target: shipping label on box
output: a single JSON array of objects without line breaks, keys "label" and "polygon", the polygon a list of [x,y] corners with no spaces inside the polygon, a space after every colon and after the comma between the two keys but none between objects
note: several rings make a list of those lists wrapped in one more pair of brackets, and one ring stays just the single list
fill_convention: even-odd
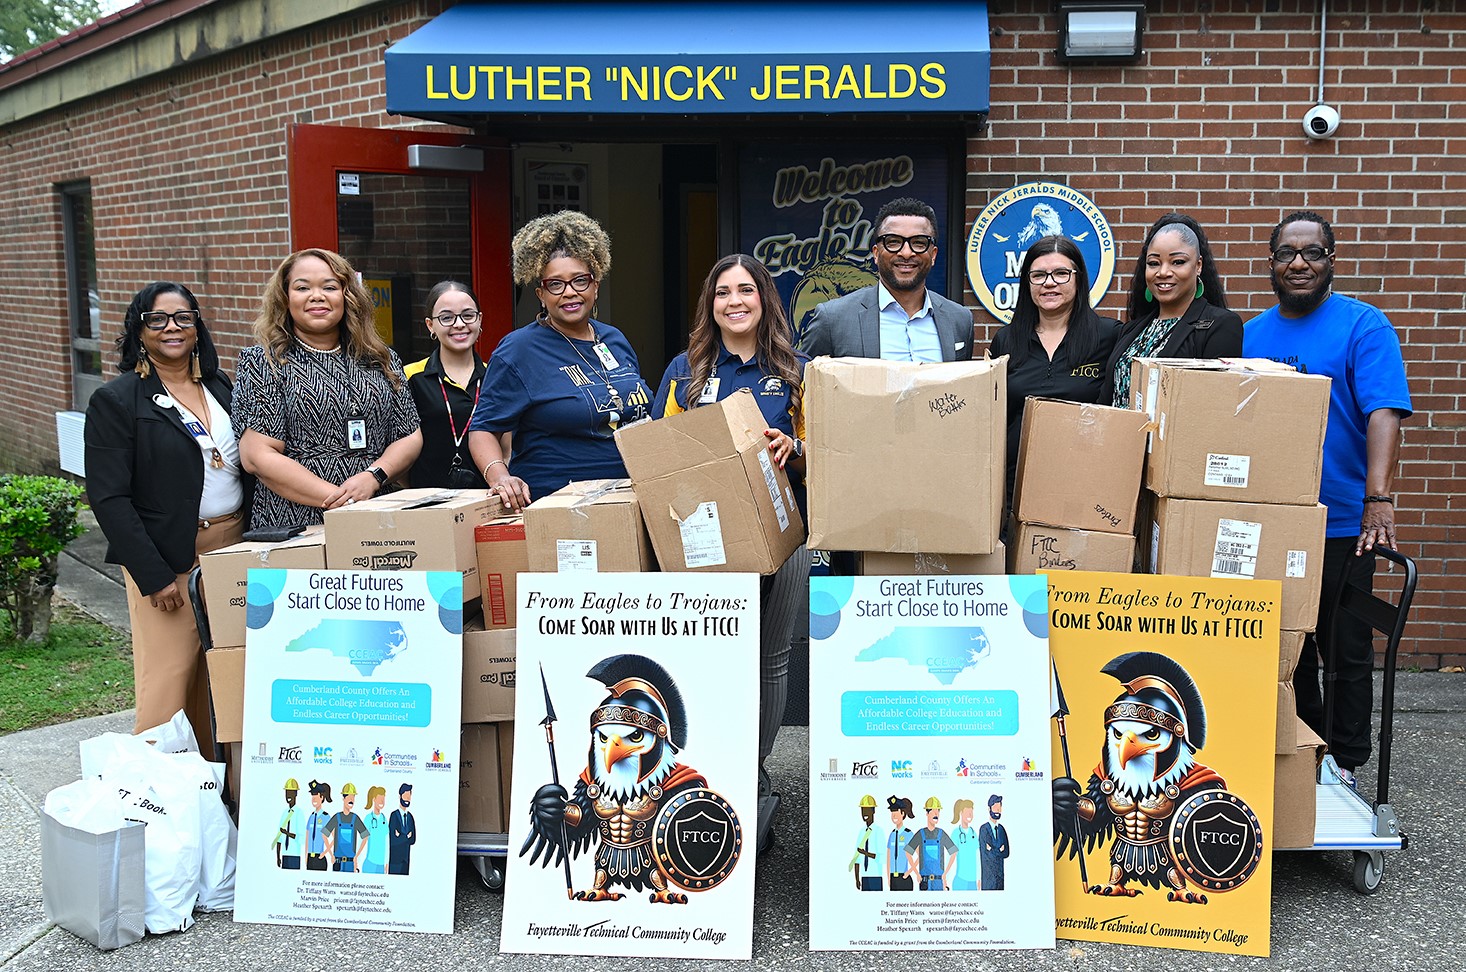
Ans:
[{"label": "shipping label on box", "polygon": [[857,555],[857,573],[864,576],[953,575],[998,576],[1007,574],[1006,547],[1000,540],[991,554],[965,554],[921,553],[910,554],[877,552],[862,552]]},{"label": "shipping label on box", "polygon": [[1112,533],[1133,533],[1142,476],[1149,418],[1137,411],[1030,396],[1025,404],[1013,503],[1013,513],[1021,522]]},{"label": "shipping label on box", "polygon": [[1245,359],[1162,364],[1156,368],[1155,435],[1145,483],[1157,495],[1185,498],[1297,505],[1316,504],[1321,478],[1323,440],[1328,417],[1330,378],[1300,373],[1276,363]]},{"label": "shipping label on box", "polygon": [[774,573],[805,540],[805,530],[784,470],[775,467],[767,452],[766,422],[751,393],[744,389],[716,402],[652,422],[617,429],[616,440],[635,488],[662,571],[699,570]]},{"label": "shipping label on box", "polygon": [[516,684],[516,630],[470,630],[475,626],[467,625],[463,635],[463,696],[461,720],[465,723],[486,723],[513,719]]},{"label": "shipping label on box", "polygon": [[970,554],[991,554],[999,539],[1004,494],[1007,359],[921,364],[866,359],[821,357],[808,364],[805,375],[805,406],[809,443],[807,463],[811,547],[828,550],[854,550],[905,553],[934,550]]},{"label": "shipping label on box", "polygon": [[1298,632],[1313,631],[1316,624],[1321,590],[1323,549],[1327,512],[1323,505],[1299,506],[1279,504],[1237,503],[1160,497],[1155,501],[1150,572],[1160,574],[1278,580],[1282,582],[1281,625],[1284,630]]},{"label": "shipping label on box", "polygon": [[463,604],[477,601],[481,593],[474,529],[503,515],[502,502],[488,490],[407,489],[325,512],[326,568],[343,570],[362,569],[374,570],[453,571],[463,574]]},{"label": "shipping label on box", "polygon": [[628,478],[574,481],[556,492],[533,502],[524,512],[527,570],[535,572],[643,572],[657,569],[639,500]]},{"label": "shipping label on box", "polygon": [[239,647],[245,645],[247,588],[247,571],[252,568],[323,569],[326,563],[324,526],[313,525],[297,536],[279,543],[246,541],[203,554],[200,558],[205,602],[209,620],[212,644],[216,647]]},{"label": "shipping label on box", "polygon": [[506,829],[503,808],[500,775],[498,731],[496,724],[464,724],[462,728],[459,762],[459,807],[458,830],[464,833],[503,833]]},{"label": "shipping label on box", "polygon": [[487,629],[513,629],[515,625],[515,602],[518,574],[529,569],[525,526],[523,514],[499,519],[475,527],[476,555],[479,573],[484,625]]},{"label": "shipping label on box", "polygon": [[1018,522],[1011,527],[1008,560],[1010,574],[1027,574],[1077,570],[1128,573],[1132,570],[1135,546],[1134,537],[1128,534],[1116,534]]}]

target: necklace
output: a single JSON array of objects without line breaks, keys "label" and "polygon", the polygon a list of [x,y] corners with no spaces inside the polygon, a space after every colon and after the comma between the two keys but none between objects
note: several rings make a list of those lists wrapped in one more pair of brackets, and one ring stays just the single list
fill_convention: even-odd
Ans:
[{"label": "necklace", "polygon": [[[580,351],[571,338],[562,331],[551,322],[550,326],[561,336],[590,371],[605,384],[612,407],[619,411],[623,409],[624,405],[623,400],[611,381],[607,372],[591,364]],[[598,342],[598,337],[593,324],[591,324],[591,342]]]},{"label": "necklace", "polygon": [[[189,423],[186,415],[182,416],[185,420],[185,427],[199,441],[202,446],[210,451],[210,467],[216,469],[223,469],[225,465],[223,456],[212,438],[210,411],[207,393],[201,384],[195,383],[199,393],[201,408],[194,416],[195,422]],[[170,399],[182,409],[182,401],[159,374],[159,379]]]}]

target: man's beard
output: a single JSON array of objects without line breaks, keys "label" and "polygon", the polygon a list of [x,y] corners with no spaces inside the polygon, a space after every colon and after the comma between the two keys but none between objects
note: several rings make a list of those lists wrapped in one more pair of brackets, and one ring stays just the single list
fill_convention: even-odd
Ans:
[{"label": "man's beard", "polygon": [[1332,267],[1320,276],[1315,287],[1302,293],[1285,292],[1276,275],[1269,278],[1282,310],[1296,314],[1304,314],[1316,308],[1328,294],[1334,277],[1334,271]]},{"label": "man's beard", "polygon": [[909,285],[904,284],[897,280],[893,268],[888,276],[884,268],[878,266],[878,277],[890,293],[905,292],[913,292],[921,290],[930,271],[930,267],[920,270]]}]

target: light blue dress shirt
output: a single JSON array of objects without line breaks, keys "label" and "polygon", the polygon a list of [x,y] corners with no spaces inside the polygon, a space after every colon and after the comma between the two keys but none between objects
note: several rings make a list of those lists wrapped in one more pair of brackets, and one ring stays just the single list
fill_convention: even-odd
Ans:
[{"label": "light blue dress shirt", "polygon": [[924,292],[924,304],[917,314],[908,318],[906,312],[882,283],[878,283],[881,359],[896,361],[939,362],[943,360],[929,292]]}]

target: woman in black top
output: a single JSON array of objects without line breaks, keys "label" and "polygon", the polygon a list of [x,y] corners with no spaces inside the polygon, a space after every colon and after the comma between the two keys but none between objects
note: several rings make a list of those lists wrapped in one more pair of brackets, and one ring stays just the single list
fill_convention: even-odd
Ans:
[{"label": "woman in black top", "polygon": [[1081,251],[1069,238],[1055,235],[1042,238],[1029,248],[1022,263],[1017,303],[1012,320],[995,334],[989,349],[989,356],[1009,355],[1007,382],[1007,448],[1005,512],[1011,509],[1024,405],[1029,395],[1089,404],[1101,402],[1103,366],[1114,350],[1119,322],[1099,316],[1090,305],[1090,280]]},{"label": "woman in black top", "polygon": [[1155,222],[1147,233],[1132,279],[1127,321],[1104,370],[1104,403],[1131,408],[1130,373],[1133,360],[1142,357],[1220,358],[1242,355],[1243,326],[1240,317],[1227,309],[1224,292],[1204,230],[1193,218],[1179,213],[1169,213]]},{"label": "woman in black top", "polygon": [[405,371],[421,423],[423,447],[408,476],[412,487],[488,488],[467,447],[468,425],[479,398],[486,366],[475,350],[483,326],[477,298],[466,284],[447,279],[435,285],[428,294],[426,325],[438,346],[429,357],[407,366]]}]

